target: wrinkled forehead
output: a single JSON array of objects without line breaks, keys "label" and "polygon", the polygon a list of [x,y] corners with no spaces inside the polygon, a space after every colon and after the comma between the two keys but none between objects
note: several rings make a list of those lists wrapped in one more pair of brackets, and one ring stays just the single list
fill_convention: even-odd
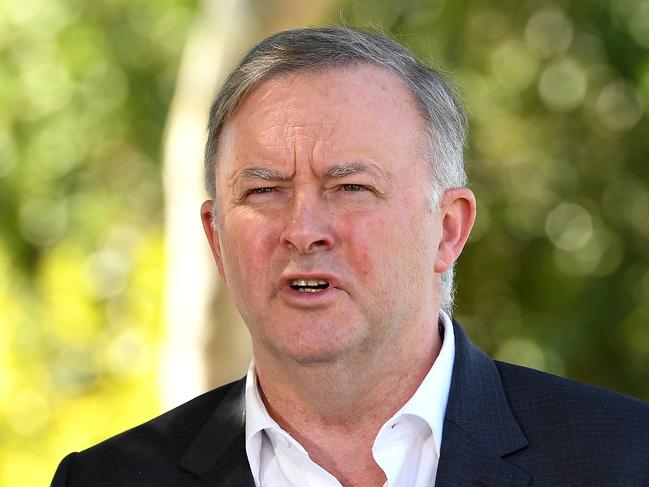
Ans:
[{"label": "wrinkled forehead", "polygon": [[[350,61],[340,64],[331,64],[287,70],[272,71],[261,77],[255,82],[250,84],[233,106],[231,112],[224,118],[223,127],[239,113],[243,105],[247,104],[249,100],[255,94],[269,85],[279,85],[283,84],[290,85],[297,79],[323,80],[323,85],[334,85],[337,80],[354,80],[361,86],[368,87],[375,85],[380,85],[383,91],[390,91],[401,94],[410,99],[410,103],[419,109],[421,120],[427,125],[427,113],[404,78],[387,67],[381,66],[365,61]],[[323,96],[323,92],[312,94]]]},{"label": "wrinkled forehead", "polygon": [[231,150],[231,144],[248,145],[253,141],[265,138],[273,138],[278,142],[282,137],[311,136],[317,131],[328,132],[332,143],[343,144],[353,137],[368,139],[390,138],[395,133],[410,129],[412,138],[418,139],[417,147],[422,150],[422,156],[428,158],[430,149],[428,124],[415,97],[400,77],[385,68],[366,63],[296,71],[278,74],[259,83],[245,95],[237,109],[226,121],[221,129],[220,140],[216,160],[220,160],[224,150]]}]

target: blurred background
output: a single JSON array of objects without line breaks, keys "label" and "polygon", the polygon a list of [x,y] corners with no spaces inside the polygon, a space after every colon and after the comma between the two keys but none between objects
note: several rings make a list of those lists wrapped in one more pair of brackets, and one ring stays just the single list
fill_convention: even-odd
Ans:
[{"label": "blurred background", "polygon": [[0,0],[0,485],[48,485],[58,461],[69,451],[79,450],[149,418],[216,385],[245,374],[249,358],[248,337],[216,276],[200,226],[202,152],[208,104],[228,69],[252,43],[277,29],[335,23],[381,26],[453,78],[462,88],[470,116],[471,132],[466,158],[470,181],[479,201],[477,225],[459,264],[456,316],[480,346],[497,358],[545,370],[649,400],[649,62],[649,2],[645,0],[505,0],[498,2],[486,0],[313,0]]}]

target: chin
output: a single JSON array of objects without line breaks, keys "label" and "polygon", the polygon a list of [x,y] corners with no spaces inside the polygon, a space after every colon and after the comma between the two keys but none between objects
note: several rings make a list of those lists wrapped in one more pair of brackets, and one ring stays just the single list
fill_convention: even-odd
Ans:
[{"label": "chin", "polygon": [[313,343],[292,343],[288,346],[281,346],[275,349],[280,357],[287,358],[299,366],[310,367],[326,366],[335,364],[345,360],[350,354],[355,347],[350,344],[344,346],[344,340],[336,340],[335,343],[324,344],[320,341]]},{"label": "chin", "polygon": [[271,328],[266,328],[264,334],[258,334],[258,343],[271,354],[281,361],[289,361],[300,366],[319,366],[330,365],[351,359],[354,355],[366,355],[367,344],[370,338],[369,330],[364,326],[340,325],[339,320],[330,319],[324,320],[311,319],[306,326],[303,321],[295,326],[278,325]]},{"label": "chin", "polygon": [[340,359],[341,353],[321,352],[317,353],[296,355],[288,355],[295,363],[303,367],[315,367],[332,365]]}]

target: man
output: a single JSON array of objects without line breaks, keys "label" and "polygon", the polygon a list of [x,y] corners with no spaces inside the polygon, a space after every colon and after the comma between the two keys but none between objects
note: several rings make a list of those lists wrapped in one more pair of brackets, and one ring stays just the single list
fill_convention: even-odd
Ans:
[{"label": "man", "polygon": [[475,215],[475,200],[466,183],[462,160],[466,121],[458,99],[439,75],[423,65],[406,49],[382,35],[337,27],[283,32],[270,37],[251,50],[226,81],[211,110],[206,157],[206,182],[211,198],[201,208],[203,224],[215,261],[251,334],[254,359],[246,378],[208,393],[160,417],[83,452],[65,457],[53,481],[53,486],[166,485],[273,486],[404,486],[649,485],[649,406],[639,401],[528,369],[493,361],[480,352],[450,318],[453,265],[468,237]]}]

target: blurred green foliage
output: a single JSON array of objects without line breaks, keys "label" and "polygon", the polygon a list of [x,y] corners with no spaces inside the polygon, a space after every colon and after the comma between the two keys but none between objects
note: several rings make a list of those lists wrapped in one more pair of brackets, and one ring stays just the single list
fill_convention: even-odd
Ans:
[{"label": "blurred green foliage", "polygon": [[[47,485],[57,461],[72,448],[82,448],[158,413],[157,372],[163,263],[160,143],[184,40],[197,9],[196,0],[0,0],[0,463],[0,485]],[[350,0],[342,7],[343,20],[352,25],[379,24],[455,78],[464,93],[472,121],[466,164],[480,205],[475,231],[458,267],[457,316],[480,345],[497,358],[528,365],[625,392],[649,400],[649,135],[649,3],[642,0],[543,1],[433,0]],[[338,9],[329,20],[339,21]]]},{"label": "blurred green foliage", "polygon": [[167,109],[172,95],[181,50],[196,7],[194,0],[19,0],[0,0],[0,485],[48,485],[57,462],[72,448],[83,448],[159,412],[156,365],[160,335],[161,284],[163,275],[162,196],[160,177],[160,145]]},{"label": "blurred green foliage", "polygon": [[471,184],[478,198],[478,216],[474,233],[458,264],[457,318],[492,356],[565,375],[649,400],[649,129],[649,3],[644,0],[532,1],[429,0],[398,2],[382,1],[353,1],[344,13],[349,24],[373,22],[384,27],[453,77],[463,90],[470,117],[471,132],[466,158]]}]

